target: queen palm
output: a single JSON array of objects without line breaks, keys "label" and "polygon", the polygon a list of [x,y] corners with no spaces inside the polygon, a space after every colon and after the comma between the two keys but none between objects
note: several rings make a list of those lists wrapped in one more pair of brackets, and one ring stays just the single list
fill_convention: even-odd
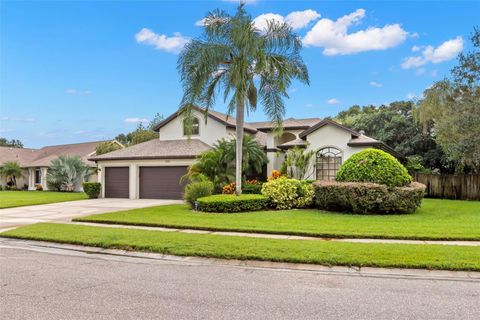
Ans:
[{"label": "queen palm", "polygon": [[281,131],[282,120],[285,113],[284,97],[288,98],[287,90],[294,78],[306,84],[309,84],[308,71],[300,55],[301,41],[288,24],[269,20],[264,30],[257,29],[253,23],[251,16],[245,12],[243,4],[239,4],[236,15],[232,16],[221,10],[216,10],[205,16],[202,36],[188,43],[180,54],[178,65],[184,92],[180,109],[187,124],[193,122],[192,106],[198,105],[204,108],[206,112],[213,107],[217,94],[223,94],[224,103],[228,101],[227,115],[236,114],[236,159],[235,163],[236,193],[241,194],[242,172],[242,149],[244,118],[245,111],[255,111],[257,107],[257,100],[262,104],[265,113],[269,119],[275,123],[277,131]]}]

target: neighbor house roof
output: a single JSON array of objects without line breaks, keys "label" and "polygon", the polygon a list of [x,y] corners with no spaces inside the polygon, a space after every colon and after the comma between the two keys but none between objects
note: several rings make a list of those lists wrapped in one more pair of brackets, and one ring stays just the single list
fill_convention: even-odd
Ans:
[{"label": "neighbor house roof", "polygon": [[0,154],[0,165],[6,161],[17,161],[23,167],[45,167],[50,166],[51,161],[61,156],[80,156],[83,161],[93,167],[95,164],[86,159],[95,152],[97,145],[105,141],[96,141],[94,142],[89,142],[83,143],[48,146],[39,149],[17,148],[13,148],[1,147]]},{"label": "neighbor house roof", "polygon": [[[222,113],[217,111],[208,110],[207,115],[208,117],[216,120],[230,128],[236,128],[236,118]],[[156,125],[153,129],[156,131],[158,131],[164,126],[176,118],[181,114],[177,111]],[[250,133],[256,133],[257,129],[247,123],[244,123],[244,130]],[[192,108],[197,111],[201,113],[205,113],[205,109],[199,107],[193,106]]]},{"label": "neighbor house roof", "polygon": [[212,147],[198,139],[163,140],[158,139],[154,139],[149,141],[134,145],[127,148],[118,150],[97,156],[92,156],[88,159],[92,161],[105,160],[123,160],[146,159],[187,159],[194,158],[201,153],[210,149]]},{"label": "neighbor house roof", "polygon": [[[305,118],[303,119],[289,118],[284,120],[283,119],[282,127],[285,129],[295,130],[296,129],[307,129],[321,121],[321,118]],[[253,127],[254,127],[258,130],[263,131],[269,131],[274,130],[275,126],[274,122],[270,121],[265,121],[261,122],[249,122],[248,124]]]},{"label": "neighbor house roof", "polygon": [[21,165],[22,165],[30,161],[35,156],[34,152],[38,151],[37,149],[27,148],[21,148],[7,147],[1,146],[0,149],[0,166],[4,163],[8,161],[13,161],[17,162]]}]

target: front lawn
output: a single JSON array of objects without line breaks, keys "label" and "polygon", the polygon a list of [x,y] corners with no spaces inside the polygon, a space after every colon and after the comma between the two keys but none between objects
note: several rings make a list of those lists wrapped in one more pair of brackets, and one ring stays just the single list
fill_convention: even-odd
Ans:
[{"label": "front lawn", "polygon": [[311,209],[305,210],[266,211],[229,214],[216,214],[192,212],[187,205],[174,205],[154,207],[94,215],[76,219],[76,221],[168,227],[223,231],[257,232],[302,235],[325,237],[378,238],[452,240],[480,240],[480,202],[430,199],[424,199],[422,206],[415,214],[399,215],[354,215],[335,213]]},{"label": "front lawn", "polygon": [[232,236],[189,234],[177,232],[168,232],[62,224],[42,223],[23,227],[2,233],[0,236],[15,238],[39,240],[109,248],[145,251],[184,256],[195,256],[247,260],[257,260],[332,265],[410,268],[415,268],[480,271],[480,247],[464,246],[391,244],[370,244],[346,243],[312,240],[288,240],[253,238]]},{"label": "front lawn", "polygon": [[7,208],[23,206],[35,205],[53,203],[77,200],[82,200],[88,198],[86,194],[82,192],[64,192],[42,191],[0,191],[0,208]]}]

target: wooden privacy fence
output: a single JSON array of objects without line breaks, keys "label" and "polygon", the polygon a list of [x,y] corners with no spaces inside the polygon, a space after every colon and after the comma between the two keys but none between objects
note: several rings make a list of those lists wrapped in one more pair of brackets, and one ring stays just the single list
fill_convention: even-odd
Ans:
[{"label": "wooden privacy fence", "polygon": [[417,173],[413,176],[415,181],[425,184],[427,187],[426,189],[427,197],[469,200],[480,200],[480,175],[445,175],[425,174]]}]

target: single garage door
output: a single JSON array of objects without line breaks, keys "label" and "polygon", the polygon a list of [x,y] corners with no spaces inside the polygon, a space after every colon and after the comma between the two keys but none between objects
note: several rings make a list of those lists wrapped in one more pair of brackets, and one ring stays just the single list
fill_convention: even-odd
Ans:
[{"label": "single garage door", "polygon": [[129,167],[105,167],[105,198],[129,198]]},{"label": "single garage door", "polygon": [[151,199],[181,199],[183,193],[184,185],[180,183],[180,179],[187,171],[187,166],[166,166],[164,167],[140,167],[139,178],[139,182],[140,186],[139,190],[140,194],[140,198]]}]

